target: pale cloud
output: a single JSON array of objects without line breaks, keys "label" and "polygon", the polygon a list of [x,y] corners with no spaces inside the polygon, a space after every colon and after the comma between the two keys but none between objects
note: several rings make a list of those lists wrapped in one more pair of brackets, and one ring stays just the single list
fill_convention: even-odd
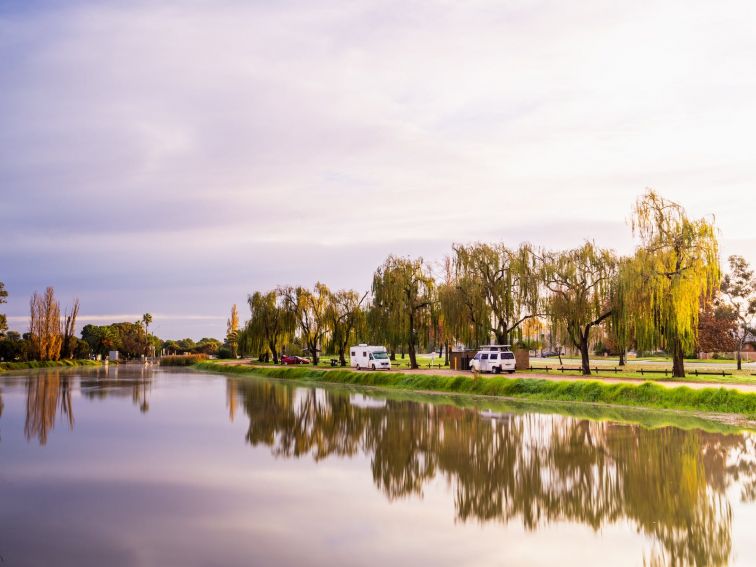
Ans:
[{"label": "pale cloud", "polygon": [[[548,1],[247,3],[229,2],[53,2],[0,10],[0,192],[1,277],[12,291],[8,312],[20,317],[30,292],[53,282],[65,296],[79,295],[89,312],[150,311],[218,317],[255,287],[323,280],[334,286],[368,288],[372,269],[390,252],[442,258],[451,242],[501,238],[512,244],[527,240],[550,246],[573,245],[588,237],[627,253],[633,247],[626,221],[636,196],[650,185],[687,206],[692,215],[715,214],[723,235],[723,251],[755,257],[751,196],[756,167],[752,154],[756,117],[756,75],[748,72],[756,55],[756,9],[751,2],[564,2]],[[221,322],[205,329],[223,335]],[[181,335],[179,323],[167,330]]]}]

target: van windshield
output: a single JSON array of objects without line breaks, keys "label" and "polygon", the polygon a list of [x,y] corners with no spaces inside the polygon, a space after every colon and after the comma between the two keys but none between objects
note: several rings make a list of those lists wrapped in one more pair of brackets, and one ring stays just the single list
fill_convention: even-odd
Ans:
[{"label": "van windshield", "polygon": [[387,352],[385,351],[378,351],[372,353],[374,359],[387,359],[388,357]]}]

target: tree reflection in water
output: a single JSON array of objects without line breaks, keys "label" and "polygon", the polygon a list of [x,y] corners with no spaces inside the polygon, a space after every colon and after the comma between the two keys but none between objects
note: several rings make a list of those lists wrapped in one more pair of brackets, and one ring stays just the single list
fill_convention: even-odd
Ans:
[{"label": "tree reflection in water", "polygon": [[74,418],[71,400],[71,390],[70,377],[57,371],[51,371],[29,379],[27,383],[26,416],[24,430],[26,437],[30,440],[34,438],[38,439],[40,445],[46,445],[48,438],[48,434],[54,427],[58,409],[67,420],[71,430],[74,425]]},{"label": "tree reflection in water", "polygon": [[[75,377],[65,372],[51,370],[32,377],[27,380],[26,416],[24,430],[27,440],[37,439],[40,445],[46,445],[50,431],[54,428],[59,411],[72,430],[75,422],[71,395]],[[79,378],[79,388],[83,396],[90,399],[102,399],[113,396],[131,396],[133,402],[143,414],[149,410],[149,395],[151,387],[151,377],[149,370],[142,369],[138,376],[130,369],[125,379],[119,379],[117,369],[111,370],[105,368],[87,374]]]},{"label": "tree reflection in water", "polygon": [[597,531],[607,524],[629,520],[654,543],[646,563],[656,565],[723,565],[729,561],[732,549],[732,509],[725,492],[734,481],[742,484],[744,500],[753,500],[756,474],[753,437],[745,435],[727,435],[674,428],[647,429],[640,426],[533,413],[487,417],[469,409],[407,401],[388,400],[379,406],[353,403],[348,394],[261,381],[229,382],[238,389],[250,421],[246,439],[251,445],[268,445],[274,455],[284,457],[312,456],[316,461],[333,455],[343,457],[363,453],[371,456],[373,481],[390,500],[422,494],[425,483],[442,474],[452,487],[458,521],[507,522],[518,520],[530,531],[557,521],[579,522]]},{"label": "tree reflection in water", "polygon": [[96,373],[87,374],[80,379],[80,387],[82,395],[90,399],[103,399],[109,397],[122,397],[131,396],[134,405],[138,406],[141,413],[147,413],[149,409],[149,399],[152,383],[152,368],[139,365],[139,367],[132,366],[119,377],[119,366],[99,368]]}]

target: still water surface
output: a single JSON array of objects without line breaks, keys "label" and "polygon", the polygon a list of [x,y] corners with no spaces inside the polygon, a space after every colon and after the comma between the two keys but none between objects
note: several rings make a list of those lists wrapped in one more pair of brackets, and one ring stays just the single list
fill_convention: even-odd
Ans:
[{"label": "still water surface", "polygon": [[302,386],[263,379],[237,379],[191,372],[121,368],[48,372],[0,377],[0,565],[561,565],[756,565],[756,435],[701,422],[653,428],[609,419],[586,419],[556,407],[392,395]]}]

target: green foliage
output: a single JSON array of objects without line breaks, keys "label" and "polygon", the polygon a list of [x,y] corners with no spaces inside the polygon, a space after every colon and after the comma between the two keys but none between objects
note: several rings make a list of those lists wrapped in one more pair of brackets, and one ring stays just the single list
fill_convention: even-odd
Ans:
[{"label": "green foliage", "polygon": [[523,244],[517,249],[511,249],[502,244],[475,243],[470,245],[454,245],[454,277],[443,294],[443,306],[449,322],[460,334],[458,340],[475,345],[488,340],[492,332],[499,343],[512,342],[511,334],[523,321],[537,316],[541,289],[538,269],[530,244]]},{"label": "green foliage", "polygon": [[339,290],[331,295],[331,300],[327,310],[327,317],[331,334],[331,342],[342,363],[346,362],[345,353],[352,339],[355,343],[357,337],[365,333],[365,325],[366,317],[363,307],[367,294],[359,295],[355,290]]},{"label": "green foliage", "polygon": [[285,307],[281,298],[276,290],[272,290],[265,292],[257,291],[247,297],[250,310],[250,318],[239,334],[239,350],[244,355],[255,355],[262,359],[270,353],[274,362],[278,362],[279,354],[291,339],[296,327],[296,319],[292,311]]},{"label": "green foliage", "polygon": [[704,219],[690,220],[680,205],[662,198],[651,190],[636,203],[632,229],[639,237],[641,242],[623,275],[628,316],[639,348],[644,349],[662,348],[672,353],[676,361],[675,376],[684,376],[682,361],[684,352],[691,351],[696,344],[700,303],[702,299],[710,298],[719,285],[720,274],[716,231],[713,222]]},{"label": "green foliage", "polygon": [[148,335],[141,321],[135,323],[123,322],[100,326],[88,324],[83,327],[81,335],[83,340],[87,343],[92,353],[105,356],[112,350],[118,350],[125,358],[136,358],[149,353],[149,348],[153,340],[152,336]]},{"label": "green foliage", "polygon": [[553,329],[561,332],[572,345],[580,349],[584,374],[589,375],[590,371],[588,364],[588,347],[591,329],[611,315],[611,291],[616,282],[617,268],[617,258],[612,251],[596,247],[592,242],[586,242],[582,247],[570,250],[557,252],[544,252],[541,258],[544,285],[551,293],[549,308]]},{"label": "green foliage", "polygon": [[7,361],[26,360],[31,350],[31,346],[30,341],[22,338],[18,332],[12,331],[8,331],[3,338],[0,338],[0,361]]},{"label": "green foliage", "polygon": [[283,300],[283,306],[296,323],[298,331],[298,336],[305,346],[311,358],[314,365],[318,365],[321,349],[326,335],[329,330],[329,324],[328,313],[332,295],[328,287],[321,282],[317,282],[312,290],[299,286],[295,287],[291,286],[279,287],[278,292]]},{"label": "green foliage", "polygon": [[414,259],[389,256],[374,274],[372,287],[373,297],[373,308],[377,315],[377,322],[385,332],[384,341],[394,348],[402,344],[407,345],[412,368],[416,367],[416,349],[419,344],[419,337],[427,334],[431,327],[431,308],[435,301],[435,282],[422,258]]}]

